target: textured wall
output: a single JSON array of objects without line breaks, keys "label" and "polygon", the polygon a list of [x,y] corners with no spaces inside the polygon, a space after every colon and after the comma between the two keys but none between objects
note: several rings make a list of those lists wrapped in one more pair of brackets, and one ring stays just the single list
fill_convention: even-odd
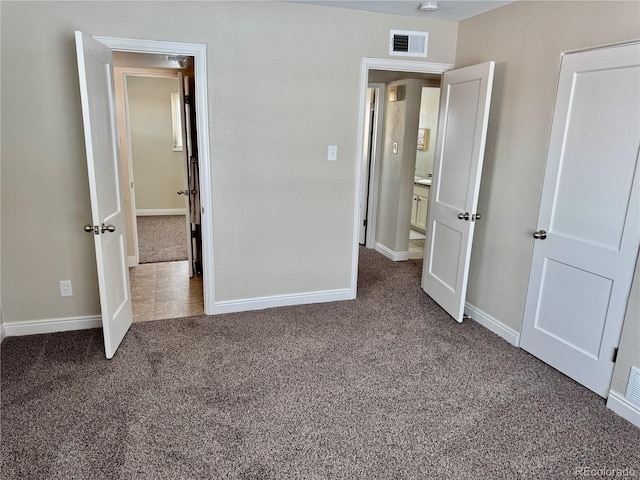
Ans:
[{"label": "textured wall", "polygon": [[484,219],[476,226],[467,300],[471,303],[517,331],[521,328],[533,243],[531,232],[535,232],[560,63],[560,54],[565,51],[632,39],[640,36],[640,2],[530,2],[518,2],[460,23],[456,65],[465,66],[491,60],[496,61],[496,74],[478,210]]},{"label": "textured wall", "polygon": [[[408,79],[389,83],[387,87],[380,170],[378,209],[376,229],[376,241],[390,250],[398,253],[408,251],[411,207],[416,157],[417,135],[421,93],[423,84],[423,80]],[[400,101],[389,102],[389,89],[395,86],[404,87],[405,98]],[[393,153],[393,144],[397,144],[397,153]]]},{"label": "textured wall", "polygon": [[635,366],[640,369],[640,252],[639,252],[633,281],[625,315],[625,320],[622,331],[620,345],[612,382],[611,389],[623,394],[626,392],[631,367]]},{"label": "textured wall", "polygon": [[173,152],[173,136],[171,94],[179,91],[178,80],[137,76],[128,76],[127,81],[132,158],[135,192],[136,209],[185,209],[184,197],[177,195],[176,191],[183,188],[185,184],[183,169],[183,151]]},{"label": "textured wall", "polygon": [[[534,241],[531,236],[536,227],[559,70],[561,52],[640,38],[640,2],[528,2],[518,2],[460,23],[456,65],[463,66],[491,60],[496,61],[496,75],[478,211],[484,215],[476,227],[468,290],[467,301],[517,331],[521,329]],[[621,343],[614,387],[620,389],[630,365],[640,363],[640,344],[638,340],[640,321],[636,305],[627,311],[624,328],[625,337]],[[637,299],[640,286],[636,275],[631,299]]]},{"label": "textured wall", "polygon": [[[206,44],[207,48],[212,191],[216,301],[350,288],[351,275],[361,63],[362,57],[388,57],[389,29],[429,30],[429,61],[453,64],[457,31],[455,23],[281,2],[51,2],[2,2],[1,22],[2,102],[2,307],[5,322],[91,315],[99,312],[94,250],[91,237],[82,231],[90,213],[73,31],[83,30],[94,35]],[[58,280],[71,279],[74,283],[74,297],[60,298]],[[338,145],[338,162],[327,162],[327,145]],[[45,229],[54,223],[55,231]]]}]

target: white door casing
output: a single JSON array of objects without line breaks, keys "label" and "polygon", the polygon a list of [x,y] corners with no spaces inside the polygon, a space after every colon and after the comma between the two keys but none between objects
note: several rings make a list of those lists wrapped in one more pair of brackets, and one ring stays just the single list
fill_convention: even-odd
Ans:
[{"label": "white door casing", "polygon": [[111,50],[85,33],[75,31],[87,164],[89,181],[92,217],[91,233],[94,237],[105,351],[107,357],[111,359],[132,323],[132,313],[125,234],[125,216],[122,206],[123,198],[120,183],[118,151],[116,141],[117,137]]},{"label": "white door casing", "polygon": [[484,154],[495,63],[488,62],[481,64],[445,72],[442,79],[437,141],[428,213],[428,221],[422,279],[422,289],[458,322],[462,323],[475,222],[478,217],[476,212]]},{"label": "white door casing", "polygon": [[386,92],[384,83],[370,83],[369,86],[373,91],[374,110],[373,119],[374,126],[371,130],[372,137],[370,141],[371,152],[367,163],[363,165],[364,171],[362,180],[367,183],[368,187],[367,193],[366,212],[364,217],[367,221],[365,244],[366,248],[374,248],[376,241],[375,237],[377,225],[376,216],[378,200],[381,146]]},{"label": "white door casing", "polygon": [[614,368],[613,353],[618,344],[640,241],[640,170],[638,160],[640,145],[640,44],[636,43],[563,55],[544,181],[522,330],[521,347],[603,397],[607,396]]},{"label": "white door casing", "polygon": [[372,143],[374,140],[372,133],[372,125],[374,125],[374,102],[375,90],[371,87],[367,89],[366,104],[367,111],[365,115],[364,136],[364,140],[362,156],[362,174],[363,178],[361,183],[360,204],[360,217],[362,220],[360,225],[359,244],[366,244],[366,236],[368,217],[367,219],[368,203],[369,181],[371,161],[370,155],[372,151]]}]

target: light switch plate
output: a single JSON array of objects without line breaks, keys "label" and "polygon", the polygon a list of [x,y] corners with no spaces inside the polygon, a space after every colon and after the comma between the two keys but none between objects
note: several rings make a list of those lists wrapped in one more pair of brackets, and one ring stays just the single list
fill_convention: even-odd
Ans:
[{"label": "light switch plate", "polygon": [[337,146],[328,146],[328,151],[327,160],[330,161],[337,161]]}]

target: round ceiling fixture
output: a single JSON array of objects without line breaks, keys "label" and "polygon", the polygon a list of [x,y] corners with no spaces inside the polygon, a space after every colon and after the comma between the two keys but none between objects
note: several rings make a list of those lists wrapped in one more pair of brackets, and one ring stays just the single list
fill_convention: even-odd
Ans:
[{"label": "round ceiling fixture", "polygon": [[432,0],[421,3],[418,8],[422,11],[427,12],[433,12],[438,10],[439,6],[437,1]]}]

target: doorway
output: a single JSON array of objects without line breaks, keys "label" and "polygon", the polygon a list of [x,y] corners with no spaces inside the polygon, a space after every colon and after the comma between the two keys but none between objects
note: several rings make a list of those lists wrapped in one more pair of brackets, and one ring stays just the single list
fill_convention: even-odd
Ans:
[{"label": "doorway", "polygon": [[[495,63],[491,61],[450,71],[444,65],[424,65],[416,72],[416,66],[407,66],[408,72],[442,74],[440,108],[439,112],[437,149],[433,170],[433,194],[429,195],[427,235],[421,287],[458,322],[462,321],[475,221],[482,216],[476,211],[488,122]],[[395,114],[406,119],[406,127],[403,132],[387,135],[386,128],[395,126],[387,120],[385,124],[384,153],[390,160],[384,164],[377,181],[381,187],[386,183],[390,188],[379,193],[380,199],[387,199],[378,207],[377,220],[386,229],[376,228],[376,250],[393,260],[408,260],[409,229],[411,206],[411,191],[415,183],[415,148],[420,137],[417,120],[410,126],[411,112],[419,108],[419,102],[406,101]],[[364,124],[366,89],[372,70],[391,70],[402,73],[405,69],[401,62],[386,60],[364,58],[361,71],[361,129]],[[416,96],[416,80],[406,80],[406,93],[399,84],[389,88],[389,98],[393,97],[397,103],[411,92]],[[357,267],[358,251],[353,251],[353,280],[357,279]],[[357,239],[360,217],[356,214],[354,233]],[[360,129],[359,144],[361,154],[364,135]],[[354,238],[354,250],[359,247]],[[355,296],[356,284],[351,284]],[[362,182],[363,172],[357,179]],[[388,100],[388,109],[393,104]]]},{"label": "doorway", "polygon": [[[199,221],[199,237],[201,241],[201,256],[198,260],[201,276],[196,280],[201,284],[195,289],[200,291],[200,298],[191,303],[199,304],[198,313],[213,314],[214,300],[212,241],[213,241],[210,200],[211,196],[210,175],[209,135],[208,119],[206,61],[206,50],[204,45],[122,39],[106,37],[93,37],[117,54],[124,53],[138,55],[151,55],[148,58],[156,61],[161,58],[165,61],[175,61],[182,62],[186,59],[192,59],[192,75],[190,108],[195,117],[193,125],[198,137],[192,146],[194,152],[197,152],[198,162],[194,169],[197,174],[197,182],[199,186],[199,202],[197,206]],[[170,262],[160,267],[156,267],[155,278],[156,285],[173,283],[183,287],[189,284],[189,273],[184,274],[185,265],[174,265],[170,269]],[[155,292],[156,299],[162,297],[167,305],[174,304],[173,310],[169,309],[168,317],[173,317],[194,314],[192,309],[186,313],[177,311],[176,302],[166,295],[159,295]],[[167,279],[167,274],[178,279]],[[148,277],[152,276],[151,272],[146,272]],[[153,283],[149,277],[146,283]],[[190,265],[186,264],[187,273]],[[181,295],[183,303],[185,295]],[[186,297],[193,299],[193,295]],[[191,189],[187,184],[186,188]]]},{"label": "doorway", "polygon": [[182,76],[193,78],[193,57],[119,52],[113,52],[115,97],[120,141],[121,176],[125,199],[124,208],[127,214],[127,243],[133,322],[199,315],[204,314],[201,269],[199,263],[188,261],[200,255],[188,255],[190,246],[201,244],[199,224],[192,230],[189,213],[190,199],[185,202],[184,191],[200,192],[196,175],[191,189],[185,162],[189,160],[182,127],[185,107],[180,94]]},{"label": "doorway", "polygon": [[374,249],[395,261],[423,258],[431,174],[434,156],[441,74],[407,70],[385,70],[369,69],[364,121],[362,161],[360,244]]}]

